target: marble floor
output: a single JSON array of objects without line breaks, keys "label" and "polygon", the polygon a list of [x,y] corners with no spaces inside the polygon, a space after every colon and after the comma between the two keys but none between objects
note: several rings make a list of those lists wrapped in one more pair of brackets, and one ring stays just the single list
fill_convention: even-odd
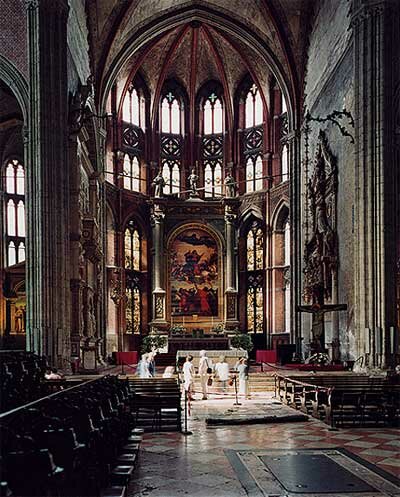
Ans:
[{"label": "marble floor", "polygon": [[205,417],[210,414],[217,414],[227,410],[236,410],[240,413],[264,408],[265,404],[276,405],[271,393],[267,397],[248,400],[242,400],[242,405],[237,407],[233,406],[234,399],[220,395],[206,401],[196,401],[192,403],[188,425],[191,435],[184,435],[180,433],[161,433],[145,434],[141,447],[140,462],[135,474],[135,479],[129,488],[128,497],[176,497],[186,495],[193,497],[239,497],[248,495],[242,486],[224,451],[228,449],[239,451],[269,449],[332,448],[341,447],[394,476],[400,478],[400,429],[378,428],[348,428],[332,431],[324,424],[311,418],[306,422],[213,427],[206,427]]}]

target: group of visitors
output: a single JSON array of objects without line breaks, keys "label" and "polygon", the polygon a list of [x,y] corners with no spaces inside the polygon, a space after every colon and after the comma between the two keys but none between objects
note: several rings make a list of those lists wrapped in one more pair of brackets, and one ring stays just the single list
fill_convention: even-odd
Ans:
[{"label": "group of visitors", "polygon": [[142,355],[140,360],[137,366],[137,375],[141,378],[148,378],[155,377],[156,372],[155,365],[155,360],[156,352],[149,352],[151,353],[146,353]]},{"label": "group of visitors", "polygon": [[[224,356],[220,356],[217,363],[214,366],[211,359],[206,356],[206,351],[202,350],[199,354],[200,358],[199,360],[198,373],[200,377],[202,396],[202,400],[207,400],[208,396],[208,387],[213,379],[217,380],[220,384],[224,393],[226,391],[228,383],[233,382],[238,378],[239,385],[238,394],[249,398],[248,383],[248,377],[249,379],[247,359],[241,356],[235,365],[234,372],[238,374],[231,375],[229,366]],[[189,400],[193,400],[194,386],[194,378],[196,374],[193,362],[193,356],[188,355],[183,366],[184,387],[188,395]]]}]

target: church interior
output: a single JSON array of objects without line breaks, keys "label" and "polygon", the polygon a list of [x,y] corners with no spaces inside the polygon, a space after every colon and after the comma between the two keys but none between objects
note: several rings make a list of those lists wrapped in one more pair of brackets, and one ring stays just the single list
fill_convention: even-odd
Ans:
[{"label": "church interior", "polygon": [[[0,267],[1,449],[0,496],[173,497],[188,494],[203,496],[400,496],[400,0],[0,0]],[[222,377],[220,363],[227,363],[229,378]]]}]

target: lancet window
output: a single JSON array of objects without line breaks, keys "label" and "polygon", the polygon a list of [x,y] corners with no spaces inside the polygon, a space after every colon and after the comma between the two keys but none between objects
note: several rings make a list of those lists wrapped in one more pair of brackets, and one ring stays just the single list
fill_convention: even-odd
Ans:
[{"label": "lancet window", "polygon": [[122,109],[122,121],[121,126],[122,132],[121,143],[123,151],[123,162],[122,171],[123,187],[129,190],[139,192],[144,189],[145,182],[145,178],[141,178],[141,159],[143,155],[143,151],[144,137],[142,129],[145,122],[144,110],[145,106],[140,96],[139,90],[131,84],[129,87],[124,99]]},{"label": "lancet window", "polygon": [[290,333],[290,315],[291,311],[290,306],[290,246],[290,223],[288,218],[284,224],[284,264],[285,268],[284,271],[284,311],[285,321],[284,319],[285,327],[285,331]]},{"label": "lancet window", "polygon": [[202,153],[204,176],[205,197],[222,197],[222,174],[223,152],[223,106],[221,98],[217,96],[213,91],[206,99],[203,106],[203,130]]},{"label": "lancet window", "polygon": [[251,192],[263,189],[263,163],[262,159],[263,137],[263,106],[261,97],[257,86],[253,84],[246,95],[245,102],[245,120],[244,143],[244,158],[246,169],[246,192]]},{"label": "lancet window", "polygon": [[140,192],[140,165],[138,156],[134,155],[135,156],[130,156],[129,154],[125,154],[124,158],[123,169],[123,180],[124,188],[130,190]]},{"label": "lancet window", "polygon": [[5,267],[10,266],[24,261],[26,257],[25,250],[26,224],[25,226],[25,173],[24,168],[20,161],[16,159],[11,159],[6,164],[4,170],[4,184],[3,182],[4,194],[5,226],[5,244],[6,248],[5,255]]},{"label": "lancet window", "polygon": [[247,331],[250,333],[263,333],[264,327],[264,235],[259,223],[253,223],[247,234]]},{"label": "lancet window", "polygon": [[134,221],[130,220],[125,230],[124,245],[125,263],[125,286],[126,290],[125,321],[125,329],[126,333],[133,334],[140,333],[141,319],[141,304],[142,300],[141,289],[141,239],[139,231]]},{"label": "lancet window", "polygon": [[182,138],[181,106],[179,100],[170,90],[162,99],[160,112],[161,134],[160,140],[162,172],[166,185],[164,190],[168,194],[178,194],[180,190],[180,174],[181,168]]},{"label": "lancet window", "polygon": [[124,99],[122,113],[122,118],[124,122],[140,127],[143,120],[141,114],[141,110],[140,99],[138,91],[135,89],[133,85],[130,85]]}]

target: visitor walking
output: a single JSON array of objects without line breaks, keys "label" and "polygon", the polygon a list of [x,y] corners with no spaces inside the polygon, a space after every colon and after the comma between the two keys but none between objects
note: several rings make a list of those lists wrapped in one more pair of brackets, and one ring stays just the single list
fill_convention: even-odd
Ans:
[{"label": "visitor walking", "polygon": [[208,379],[212,371],[212,365],[211,361],[207,356],[205,350],[201,350],[199,353],[200,358],[199,363],[198,372],[200,376],[202,393],[202,399],[207,401],[208,387]]},{"label": "visitor walking", "polygon": [[249,381],[249,369],[246,358],[242,357],[237,367],[238,374],[239,380],[239,395],[243,395],[247,400],[249,397],[249,391],[248,387]]},{"label": "visitor walking", "polygon": [[193,358],[193,356],[189,355],[186,357],[186,361],[183,366],[184,386],[185,391],[187,392],[188,400],[192,400],[192,394],[194,387],[194,378],[195,372],[194,367],[192,362]]},{"label": "visitor walking", "polygon": [[227,383],[229,379],[229,366],[227,362],[225,360],[225,356],[220,356],[219,359],[219,363],[218,361],[215,365],[215,373],[217,378],[221,383],[222,389],[225,393],[226,389]]},{"label": "visitor walking", "polygon": [[151,378],[149,367],[149,365],[148,354],[143,354],[137,366],[137,373],[141,379]]}]

